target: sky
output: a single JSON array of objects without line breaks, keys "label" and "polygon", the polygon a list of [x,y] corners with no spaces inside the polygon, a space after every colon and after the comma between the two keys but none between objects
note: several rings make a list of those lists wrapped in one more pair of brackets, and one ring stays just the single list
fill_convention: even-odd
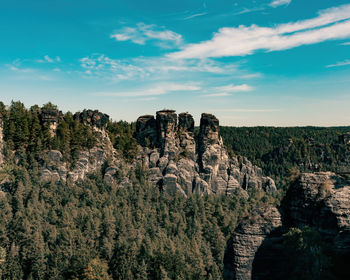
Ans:
[{"label": "sky", "polygon": [[168,109],[192,113],[198,126],[201,113],[208,112],[217,115],[221,125],[240,126],[335,126],[350,125],[350,1],[338,0],[185,0],[83,0],[2,0],[0,12],[0,100],[9,105],[12,100],[21,101],[28,107],[52,102],[65,111],[80,111],[84,109],[97,109],[110,115],[113,120],[135,121],[139,115],[154,114],[157,110]]}]

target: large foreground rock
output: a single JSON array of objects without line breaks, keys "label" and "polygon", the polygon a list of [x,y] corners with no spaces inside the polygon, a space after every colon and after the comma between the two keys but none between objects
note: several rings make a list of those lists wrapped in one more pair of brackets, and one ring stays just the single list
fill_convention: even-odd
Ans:
[{"label": "large foreground rock", "polygon": [[350,279],[350,272],[348,268],[350,261],[350,182],[343,177],[330,172],[321,172],[317,173],[304,173],[292,184],[285,197],[279,210],[272,206],[267,206],[263,209],[259,209],[253,213],[239,225],[227,244],[224,263],[224,280],[235,279],[288,279],[290,272],[294,269],[289,265],[283,244],[282,234],[293,227],[301,228],[309,226],[317,230],[325,243],[329,245],[334,262],[332,272],[337,279]]}]

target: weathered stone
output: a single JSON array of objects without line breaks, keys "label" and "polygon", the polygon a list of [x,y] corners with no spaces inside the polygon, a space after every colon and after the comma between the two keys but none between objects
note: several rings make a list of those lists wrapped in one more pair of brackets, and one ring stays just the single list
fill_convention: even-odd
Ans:
[{"label": "weathered stone", "polygon": [[107,128],[106,127],[109,120],[109,116],[106,114],[102,113],[97,110],[84,110],[82,113],[78,112],[74,114],[74,119],[76,119],[83,123],[83,124],[88,125],[94,128],[101,129]]},{"label": "weathered stone", "polygon": [[182,196],[186,196],[185,192],[182,189],[177,183],[177,176],[176,176],[172,174],[168,174],[163,177],[163,182],[162,186],[163,190],[167,192],[170,195],[174,196],[176,193],[182,195]]},{"label": "weathered stone", "polygon": [[191,114],[187,113],[180,113],[178,117],[179,119],[179,124],[178,128],[179,130],[193,133],[194,131],[194,120]]},{"label": "weathered stone", "polygon": [[157,145],[157,138],[158,140],[157,133],[157,128],[156,121],[153,115],[145,115],[138,118],[136,124],[136,138],[139,144],[143,146],[145,146],[149,145],[153,147]]},{"label": "weathered stone", "polygon": [[178,149],[178,143],[177,145],[178,140],[176,136],[177,126],[177,116],[174,110],[164,110],[156,112],[157,131],[158,141],[161,155],[167,155],[171,159],[175,159],[179,152]]},{"label": "weathered stone", "polygon": [[255,256],[260,247],[268,235],[282,226],[281,216],[278,210],[274,207],[267,206],[269,207],[260,208],[256,210],[240,223],[233,235],[228,241],[224,256],[224,280],[248,280],[252,279],[252,269]]},{"label": "weathered stone", "polygon": [[286,251],[283,245],[283,232],[287,232],[289,228],[294,227],[303,228],[308,225],[318,231],[323,241],[327,243],[331,251],[330,254],[334,259],[332,271],[336,279],[350,279],[350,274],[348,267],[350,259],[350,181],[331,172],[319,172],[317,173],[303,173],[290,187],[281,205],[282,209],[282,217],[274,206],[267,206],[262,210],[251,213],[248,218],[242,221],[227,244],[224,262],[224,279],[256,279],[263,280],[288,279],[293,270],[285,253]]}]

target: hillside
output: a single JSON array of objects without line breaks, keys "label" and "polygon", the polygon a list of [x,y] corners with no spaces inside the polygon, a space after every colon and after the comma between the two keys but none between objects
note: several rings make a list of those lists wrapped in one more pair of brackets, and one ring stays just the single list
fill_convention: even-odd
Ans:
[{"label": "hillside", "polygon": [[[219,121],[214,115],[203,113],[198,129],[189,113],[176,114],[174,110],[162,110],[153,115],[141,116],[133,123],[111,121],[109,116],[96,110],[86,110],[75,113],[64,113],[51,103],[26,109],[21,102],[13,102],[10,106],[0,105],[0,279],[222,279],[247,279],[237,277],[241,271],[236,269],[237,262],[248,270],[242,274],[266,278],[260,270],[256,273],[253,263],[262,264],[253,257],[265,241],[269,242],[273,230],[278,228],[279,250],[297,255],[302,252],[309,263],[305,266],[298,262],[298,269],[283,276],[285,279],[315,265],[308,250],[293,251],[289,242],[298,242],[294,239],[310,232],[316,236],[321,248],[318,257],[323,258],[329,253],[328,247],[336,241],[340,251],[332,251],[333,256],[317,269],[327,269],[332,277],[346,280],[347,274],[334,274],[334,270],[344,271],[342,266],[335,266],[333,262],[341,256],[346,259],[350,252],[347,242],[349,225],[348,190],[349,182],[345,174],[299,174],[306,171],[334,170],[348,166],[349,144],[338,142],[338,136],[348,132],[347,128],[231,128],[219,126]],[[338,220],[324,227],[312,219],[300,220],[297,215],[305,215],[310,209],[316,216],[321,215],[324,222]],[[325,228],[330,234],[328,240],[317,237]],[[320,271],[311,269],[309,276],[318,278]],[[241,252],[250,252],[242,263]],[[293,212],[295,204],[301,212]],[[314,244],[305,236],[306,244]],[[260,238],[254,242],[254,233]],[[264,252],[260,258],[267,260]]]}]

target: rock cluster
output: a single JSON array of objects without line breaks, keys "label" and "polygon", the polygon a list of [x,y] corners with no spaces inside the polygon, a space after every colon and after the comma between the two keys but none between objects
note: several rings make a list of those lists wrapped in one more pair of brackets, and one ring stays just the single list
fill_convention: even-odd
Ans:
[{"label": "rock cluster", "polygon": [[100,129],[100,130],[106,127],[109,120],[109,116],[106,114],[102,113],[97,110],[85,110],[82,112],[78,112],[74,114],[74,119],[76,119],[82,122],[83,124],[88,125],[94,128]]},{"label": "rock cluster", "polygon": [[[264,176],[261,169],[255,166],[244,157],[236,157],[230,158],[219,135],[219,120],[211,114],[202,114],[198,137],[194,132],[194,118],[187,113],[176,114],[174,110],[163,110],[156,113],[156,117],[149,115],[139,117],[136,124],[136,139],[140,145],[137,157],[132,163],[124,164],[123,169],[135,169],[139,164],[149,170],[149,179],[151,183],[172,195],[176,193],[186,196],[193,193],[206,194],[212,193],[219,194],[231,194],[236,191],[241,191],[246,197],[249,188],[259,188],[269,192],[274,192],[276,187],[272,179]],[[108,158],[110,164],[103,171],[105,181],[111,184],[120,183],[121,171],[119,167],[121,161],[113,147],[105,130],[109,117],[97,111],[86,110],[75,114],[74,118],[89,126],[97,132],[99,137],[98,144],[90,150],[81,151],[75,165],[71,166],[63,160],[62,154],[58,151],[49,151],[41,169],[41,179],[46,180],[65,180],[70,179],[74,181],[84,178],[88,173],[101,170]]]},{"label": "rock cluster", "polygon": [[253,213],[238,226],[233,235],[227,244],[224,263],[224,280],[238,279],[242,280],[249,279],[288,279],[288,273],[291,271],[282,246],[282,233],[287,232],[289,228],[294,227],[302,228],[308,226],[315,228],[321,235],[323,239],[332,249],[332,254],[337,260],[335,264],[334,273],[338,279],[350,279],[350,273],[346,267],[350,262],[350,181],[330,172],[302,173],[299,178],[290,188],[278,211],[274,206],[268,206]]},{"label": "rock cluster", "polygon": [[253,165],[244,157],[229,158],[228,154],[219,135],[219,121],[214,115],[203,113],[200,122],[200,128],[198,136],[194,136],[194,118],[187,113],[176,114],[174,110],[157,111],[155,119],[151,114],[139,117],[136,124],[136,137],[143,150],[141,154],[143,164],[149,168],[151,182],[171,194],[178,193],[185,196],[194,193],[206,193],[229,194],[238,189],[244,192],[251,188],[262,188],[267,191],[272,192],[276,190],[275,184],[271,178],[263,176],[261,169]]}]

